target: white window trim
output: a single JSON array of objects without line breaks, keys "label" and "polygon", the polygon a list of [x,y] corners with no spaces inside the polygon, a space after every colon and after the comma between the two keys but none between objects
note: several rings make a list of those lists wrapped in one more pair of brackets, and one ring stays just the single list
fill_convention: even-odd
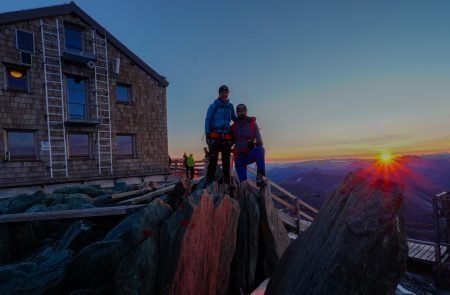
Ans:
[{"label": "white window trim", "polygon": [[[91,133],[87,132],[69,131],[71,132],[67,132],[67,143],[68,159],[71,160],[84,160],[91,159],[92,157],[92,146],[93,138]],[[78,135],[76,134],[80,135],[80,134],[89,136],[88,137],[88,154],[86,155],[73,155],[71,154],[70,141],[70,135]]]},{"label": "white window trim", "polygon": [[66,28],[80,31],[81,35],[81,49],[80,53],[84,53],[85,52],[85,48],[86,46],[84,38],[85,36],[84,31],[85,33],[85,29],[80,28],[75,25],[71,26],[69,23],[68,25],[64,24],[63,30],[64,40],[64,50],[68,52],[73,52],[72,50],[68,49],[67,50],[66,37]]},{"label": "white window trim", "polygon": [[[38,160],[39,154],[37,138],[37,130],[23,129],[4,129],[4,141],[5,159],[8,152],[8,161],[33,161]],[[11,158],[11,155],[9,150],[9,146],[8,133],[11,133],[9,132],[24,133],[31,133],[33,136],[33,143],[35,152],[34,157],[26,158],[28,157],[22,158]]]},{"label": "white window trim", "polygon": [[[15,31],[16,39],[16,49],[22,51],[32,53],[34,53],[36,48],[35,48],[36,46],[34,34],[33,32],[28,31],[21,29],[17,29],[16,27]],[[18,46],[18,37],[17,32],[20,31],[31,34],[33,39],[33,51],[23,50],[25,49],[19,49]]]}]

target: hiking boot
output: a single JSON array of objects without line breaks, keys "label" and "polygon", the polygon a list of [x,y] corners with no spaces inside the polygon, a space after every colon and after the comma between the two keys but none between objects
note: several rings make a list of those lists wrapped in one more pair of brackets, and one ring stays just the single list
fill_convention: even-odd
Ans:
[{"label": "hiking boot", "polygon": [[228,185],[229,190],[232,191],[233,191],[237,188],[234,181],[231,181]]},{"label": "hiking boot", "polygon": [[256,183],[257,187],[260,187],[261,188],[266,186],[266,181],[265,183],[264,176],[262,174],[258,174],[256,177]]}]

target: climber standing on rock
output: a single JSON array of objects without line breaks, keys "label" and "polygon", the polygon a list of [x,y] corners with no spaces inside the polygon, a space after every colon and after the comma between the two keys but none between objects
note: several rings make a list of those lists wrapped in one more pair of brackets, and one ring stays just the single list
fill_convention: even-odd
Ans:
[{"label": "climber standing on rock", "polygon": [[256,122],[256,118],[247,116],[247,107],[243,104],[239,104],[236,108],[238,119],[231,127],[235,146],[234,144],[233,152],[235,164],[235,168],[239,178],[240,182],[247,181],[247,165],[251,164],[256,162],[257,170],[256,182],[258,187],[261,187],[265,186],[264,178],[265,174],[265,150],[263,146],[263,143],[259,128]]},{"label": "climber standing on rock", "polygon": [[187,165],[189,173],[189,178],[191,181],[194,177],[194,175],[195,169],[194,171],[195,165],[195,160],[192,153],[187,157]]},{"label": "climber standing on rock", "polygon": [[233,104],[229,100],[229,89],[225,84],[219,87],[219,96],[208,108],[205,120],[205,134],[209,152],[208,154],[209,160],[206,177],[207,185],[213,181],[215,176],[219,152],[221,153],[223,176],[223,183],[230,184],[230,157],[231,147],[233,143],[230,126],[231,121],[235,121],[237,119]]},{"label": "climber standing on rock", "polygon": [[183,167],[185,171],[185,174],[186,178],[189,178],[189,170],[187,165],[187,161],[188,157],[186,154],[186,152],[184,152],[183,157]]}]

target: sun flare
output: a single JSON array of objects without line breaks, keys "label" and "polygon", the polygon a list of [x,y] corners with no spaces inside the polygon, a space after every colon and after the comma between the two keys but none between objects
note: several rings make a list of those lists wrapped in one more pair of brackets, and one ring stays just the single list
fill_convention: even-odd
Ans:
[{"label": "sun flare", "polygon": [[388,152],[384,152],[379,155],[379,161],[384,164],[388,164],[392,163],[394,159],[394,155],[392,153]]}]

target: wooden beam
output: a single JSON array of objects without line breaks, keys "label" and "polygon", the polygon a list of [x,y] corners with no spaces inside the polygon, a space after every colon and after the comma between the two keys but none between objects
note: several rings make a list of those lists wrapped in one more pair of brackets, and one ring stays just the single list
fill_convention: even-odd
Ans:
[{"label": "wooden beam", "polygon": [[273,199],[282,204],[286,207],[292,210],[293,211],[295,211],[295,207],[284,200],[272,194],[270,194],[272,198]]},{"label": "wooden beam", "polygon": [[147,186],[146,186],[142,188],[137,190],[131,191],[126,192],[118,193],[111,195],[111,199],[114,200],[120,199],[123,198],[134,195],[139,193],[143,193],[147,191],[150,187],[148,184]]},{"label": "wooden beam", "polygon": [[6,214],[0,215],[0,224],[11,223],[34,221],[47,220],[73,219],[77,218],[98,217],[104,216],[125,215],[129,214],[137,210],[146,206],[147,205],[134,205],[130,206],[124,206],[106,207],[85,209],[67,210],[60,211],[42,212],[26,213],[10,214]]},{"label": "wooden beam", "polygon": [[[296,207],[295,206],[280,198],[276,196],[270,192],[270,196],[273,197],[271,198],[282,204],[289,209],[290,209],[294,212],[296,211]],[[314,218],[307,214],[302,211],[301,210],[300,215],[313,222]],[[247,180],[247,183],[254,188],[258,189],[258,188],[254,182]]]},{"label": "wooden beam", "polygon": [[172,190],[175,188],[175,184],[172,184],[172,185],[164,187],[152,192],[133,198],[119,202],[119,204],[137,204],[145,201],[150,200],[156,197]]},{"label": "wooden beam", "polygon": [[278,215],[279,215],[281,221],[286,224],[293,228],[297,228],[296,219],[283,212],[278,211]]}]

